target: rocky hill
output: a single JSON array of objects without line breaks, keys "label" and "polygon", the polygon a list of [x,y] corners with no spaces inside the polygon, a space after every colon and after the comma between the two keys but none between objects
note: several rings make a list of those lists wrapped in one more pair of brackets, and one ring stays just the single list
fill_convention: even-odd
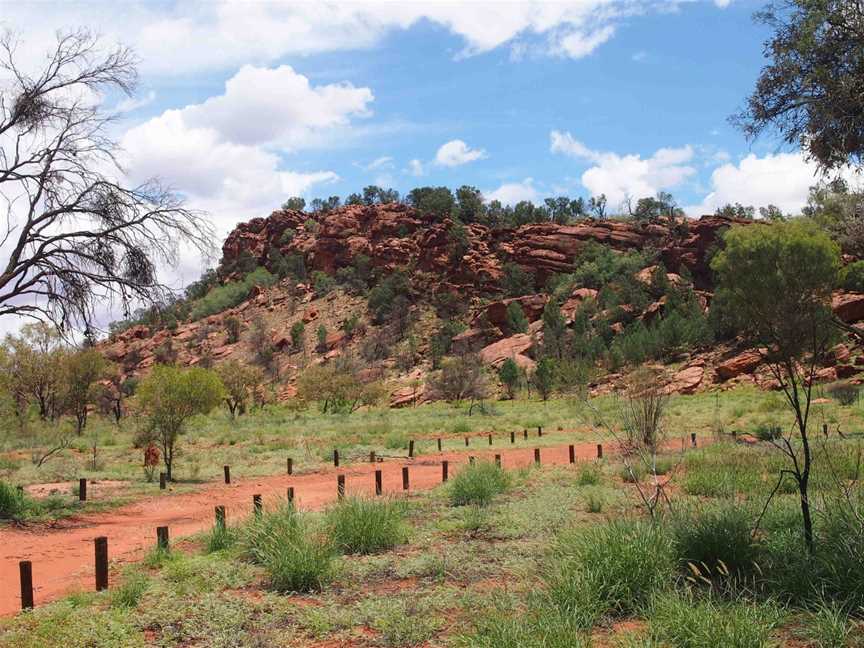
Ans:
[{"label": "rocky hill", "polygon": [[[592,241],[621,254],[639,251],[651,262],[632,277],[647,288],[665,268],[665,283],[686,294],[704,315],[710,312],[713,288],[708,263],[724,229],[741,222],[719,217],[651,222],[587,220],[569,225],[530,224],[514,229],[494,229],[478,224],[462,225],[396,203],[373,206],[346,206],[321,215],[282,210],[237,226],[225,240],[218,275],[221,282],[233,282],[257,265],[284,277],[272,286],[254,288],[245,301],[220,313],[168,327],[137,325],[118,333],[102,345],[104,353],[131,374],[140,374],[165,357],[181,365],[220,363],[228,359],[255,362],[263,337],[251,338],[251,329],[263,327],[274,356],[269,374],[274,398],[291,399],[297,375],[310,365],[325,365],[348,356],[359,358],[365,372],[385,382],[393,406],[424,400],[424,377],[430,372],[435,337],[445,321],[457,321],[460,327],[448,340],[448,354],[477,351],[485,364],[496,367],[510,357],[530,372],[544,347],[543,309],[554,297],[572,337],[579,326],[580,308],[604,299],[602,284],[592,287],[571,281],[551,297],[550,279],[572,272],[576,261]],[[737,348],[734,338],[680,350],[665,359],[670,391],[689,392],[751,382],[769,388],[774,385],[756,353]],[[674,299],[656,293],[643,304],[620,303],[592,313],[591,322],[602,321],[608,348],[636,322],[648,328],[667,317]],[[381,321],[369,310],[368,287],[399,271],[407,279],[408,289],[389,321]],[[818,377],[825,382],[844,378],[856,381],[864,362],[853,338],[835,348]],[[864,320],[864,294],[836,293],[834,311],[847,324]],[[593,377],[594,391],[611,390],[627,366],[606,366]],[[518,301],[527,321],[527,331],[513,332],[508,322],[508,305]],[[306,324],[307,343],[301,351],[292,344],[291,329],[299,320]],[[505,295],[514,268],[527,284],[518,296]],[[336,278],[335,288],[323,290],[311,278]],[[227,324],[232,318],[239,322],[239,335],[232,335]],[[292,262],[292,273],[284,273],[286,258]]]}]

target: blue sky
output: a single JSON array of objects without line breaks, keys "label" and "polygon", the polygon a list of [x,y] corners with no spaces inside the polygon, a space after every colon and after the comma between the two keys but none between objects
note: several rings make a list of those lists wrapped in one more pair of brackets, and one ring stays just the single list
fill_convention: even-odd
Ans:
[{"label": "blue sky", "polygon": [[505,202],[564,194],[576,197],[605,193],[614,212],[626,200],[669,190],[693,217],[734,201],[758,206],[773,203],[790,212],[800,208],[814,179],[813,168],[798,152],[780,149],[770,140],[749,145],[727,120],[745,101],[763,64],[762,46],[769,33],[751,17],[763,4],[752,0],[573,0],[569,2],[369,2],[361,3],[93,2],[6,4],[0,22],[21,34],[22,52],[34,65],[56,29],[85,25],[102,33],[107,44],[118,40],[133,47],[140,57],[141,85],[133,101],[104,96],[105,106],[123,111],[116,135],[124,150],[124,167],[132,182],[157,174],[189,197],[190,204],[208,212],[221,235],[238,222],[269,213],[289,196],[344,196],[369,184],[389,185],[403,192],[420,185],[472,185]]}]

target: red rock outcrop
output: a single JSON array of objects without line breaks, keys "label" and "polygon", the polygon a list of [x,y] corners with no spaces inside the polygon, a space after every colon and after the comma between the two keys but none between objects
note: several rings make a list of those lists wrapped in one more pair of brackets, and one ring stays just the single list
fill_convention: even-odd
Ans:
[{"label": "red rock outcrop", "polygon": [[715,372],[720,380],[728,380],[744,374],[749,374],[761,364],[762,358],[760,354],[754,350],[750,350],[736,355],[722,362],[715,367]]}]

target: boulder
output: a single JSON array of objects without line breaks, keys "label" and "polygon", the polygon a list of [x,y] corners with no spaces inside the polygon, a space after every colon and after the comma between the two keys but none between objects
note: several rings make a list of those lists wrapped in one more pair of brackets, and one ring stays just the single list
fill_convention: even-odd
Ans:
[{"label": "boulder", "polygon": [[666,389],[668,393],[693,394],[701,384],[704,376],[704,365],[700,364],[696,364],[686,367],[677,372],[673,377]]},{"label": "boulder", "polygon": [[486,364],[496,367],[500,366],[507,358],[514,358],[518,355],[523,355],[533,347],[533,340],[529,335],[523,334],[517,334],[506,338],[502,339],[483,348],[480,352],[480,358]]},{"label": "boulder", "polygon": [[726,360],[715,367],[715,372],[718,378],[722,381],[728,380],[744,374],[749,374],[761,364],[762,360],[761,355],[755,350],[746,351]]},{"label": "boulder", "polygon": [[833,294],[832,299],[832,310],[835,316],[844,322],[849,323],[856,322],[864,319],[864,294],[860,293],[854,293],[838,292]]},{"label": "boulder", "polygon": [[486,320],[491,324],[506,332],[507,328],[507,319],[506,314],[508,306],[514,302],[520,305],[528,321],[531,322],[538,320],[542,315],[543,310],[547,301],[546,295],[540,294],[505,299],[488,304],[479,317],[474,319],[478,322],[485,315]]}]

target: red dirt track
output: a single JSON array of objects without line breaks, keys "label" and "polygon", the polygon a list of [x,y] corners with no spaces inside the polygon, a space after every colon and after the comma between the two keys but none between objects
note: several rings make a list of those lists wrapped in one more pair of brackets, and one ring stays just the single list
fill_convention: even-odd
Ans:
[{"label": "red dirt track", "polygon": [[[282,475],[245,479],[242,474],[232,474],[232,485],[208,484],[196,492],[155,496],[108,512],[76,516],[62,522],[58,529],[9,527],[0,529],[0,615],[8,616],[20,611],[19,560],[32,561],[35,605],[40,605],[74,591],[94,589],[94,537],[107,536],[111,566],[137,561],[156,543],[156,526],[168,526],[172,542],[210,528],[214,521],[214,506],[225,505],[229,525],[251,514],[253,494],[262,494],[265,510],[277,497],[284,500],[288,486],[295,488],[295,503],[301,509],[319,509],[337,498],[337,474],[345,475],[346,494],[374,494],[374,470],[382,469],[384,493],[402,494],[402,466],[409,465],[410,491],[431,489],[442,482],[441,460],[449,460],[451,477],[472,456],[491,460],[494,454],[501,454],[503,468],[509,469],[530,465],[534,460],[534,447],[508,449],[484,447],[473,451],[424,455],[411,460],[392,460],[374,464],[355,463],[324,471],[298,475]],[[569,463],[568,446],[541,447],[542,465],[565,465]],[[577,462],[596,458],[596,444],[575,444]],[[603,446],[607,456],[613,452],[612,446]]]}]

